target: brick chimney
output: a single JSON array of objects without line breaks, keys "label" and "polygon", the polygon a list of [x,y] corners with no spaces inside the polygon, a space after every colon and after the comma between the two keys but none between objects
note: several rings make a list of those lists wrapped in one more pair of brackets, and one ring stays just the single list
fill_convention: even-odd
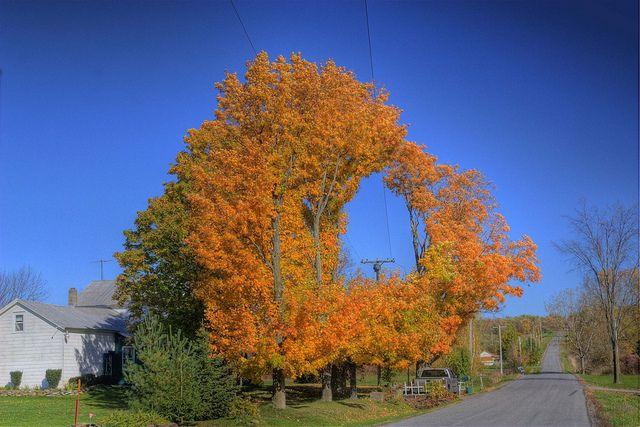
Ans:
[{"label": "brick chimney", "polygon": [[77,296],[77,289],[74,287],[73,287],[69,289],[68,296],[68,305],[71,306],[76,306],[78,297]]}]

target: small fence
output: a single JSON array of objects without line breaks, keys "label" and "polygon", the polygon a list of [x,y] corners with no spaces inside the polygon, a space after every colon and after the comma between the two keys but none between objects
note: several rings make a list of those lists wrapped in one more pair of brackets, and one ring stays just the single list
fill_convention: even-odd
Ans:
[{"label": "small fence", "polygon": [[[459,380],[455,379],[447,379],[423,380],[418,379],[407,384],[406,381],[403,386],[403,396],[419,396],[428,394],[425,385],[432,382],[441,382],[447,390],[459,396],[462,394],[462,390],[467,388],[467,383],[469,383],[469,377],[464,377]],[[468,389],[466,393],[470,393]]]}]

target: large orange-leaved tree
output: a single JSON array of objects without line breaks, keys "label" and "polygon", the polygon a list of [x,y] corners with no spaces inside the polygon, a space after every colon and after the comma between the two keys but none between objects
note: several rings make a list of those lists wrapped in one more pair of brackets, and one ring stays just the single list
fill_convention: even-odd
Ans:
[{"label": "large orange-leaved tree", "polygon": [[187,149],[179,155],[174,171],[179,179],[191,182],[189,197],[193,228],[187,243],[207,273],[200,278],[196,292],[204,303],[214,349],[246,375],[258,376],[271,370],[274,384],[274,405],[279,408],[285,407],[284,378],[316,371],[333,362],[352,333],[342,320],[346,294],[337,270],[340,251],[339,236],[345,229],[344,204],[353,197],[362,178],[383,168],[404,136],[404,128],[398,124],[399,110],[387,105],[386,93],[375,93],[371,85],[358,82],[351,73],[329,62],[320,67],[296,55],[272,61],[262,52],[248,66],[244,81],[230,73],[217,87],[220,92],[215,118],[190,131],[186,139]]}]

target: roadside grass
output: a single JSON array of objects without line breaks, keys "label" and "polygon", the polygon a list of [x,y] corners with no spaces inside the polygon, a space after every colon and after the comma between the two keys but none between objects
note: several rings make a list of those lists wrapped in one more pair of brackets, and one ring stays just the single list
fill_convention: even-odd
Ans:
[{"label": "roadside grass", "polygon": [[613,383],[613,375],[600,375],[578,374],[578,376],[590,384],[597,386],[610,388],[631,389],[640,389],[640,376],[636,375],[620,375],[621,382],[617,384]]},{"label": "roadside grass", "polygon": [[640,426],[640,396],[626,393],[605,391],[594,390],[594,396],[602,407],[603,414],[601,414],[605,420],[613,426]]},{"label": "roadside grass", "polygon": [[[600,419],[605,425],[618,426],[640,426],[640,396],[628,393],[612,391],[596,390],[590,389],[585,391],[585,396],[588,400],[596,400],[588,403],[594,412],[594,416]],[[613,384],[613,377],[610,375],[600,375],[578,374],[573,364],[569,358],[565,343],[561,340],[561,359],[563,370],[569,373],[573,373],[585,383],[596,386],[612,388],[629,389],[639,389],[638,382],[640,381],[638,376],[634,375],[621,375],[621,384]]]},{"label": "roadside grass", "polygon": [[566,347],[566,343],[561,338],[560,343],[560,355],[562,370],[568,373],[574,373],[574,368],[568,356],[568,353]]},{"label": "roadside grass", "polygon": [[[20,427],[25,426],[31,427],[36,426],[68,426],[73,424],[74,418],[74,408],[75,396],[70,395],[66,396],[0,396],[0,426]],[[94,421],[101,418],[118,409],[126,409],[124,390],[118,387],[106,387],[95,389],[85,394],[81,394],[79,412],[79,423],[89,423],[89,413],[95,414]]]}]

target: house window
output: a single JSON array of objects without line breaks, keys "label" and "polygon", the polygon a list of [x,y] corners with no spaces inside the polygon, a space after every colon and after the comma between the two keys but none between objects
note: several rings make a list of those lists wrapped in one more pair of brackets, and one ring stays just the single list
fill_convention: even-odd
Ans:
[{"label": "house window", "polygon": [[113,374],[113,352],[103,353],[103,375],[108,376],[112,376]]},{"label": "house window", "polygon": [[122,349],[122,366],[124,367],[127,361],[130,361],[135,362],[135,348],[132,346],[123,346]]},{"label": "house window", "polygon": [[15,332],[23,332],[24,330],[24,318],[22,314],[16,314],[15,317]]}]

